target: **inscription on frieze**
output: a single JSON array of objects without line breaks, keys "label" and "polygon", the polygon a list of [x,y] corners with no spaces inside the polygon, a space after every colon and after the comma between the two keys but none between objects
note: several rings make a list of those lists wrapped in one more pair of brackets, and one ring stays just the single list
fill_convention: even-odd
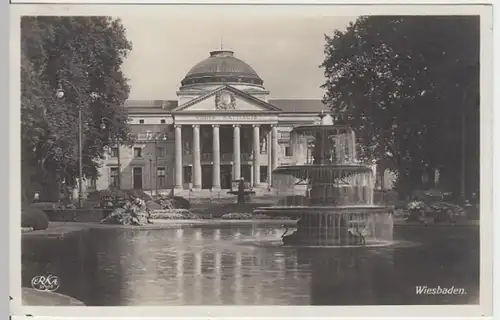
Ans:
[{"label": "inscription on frieze", "polygon": [[258,116],[246,115],[208,115],[206,116],[196,116],[196,120],[209,121],[215,121],[219,120],[226,121],[251,121],[258,120]]}]

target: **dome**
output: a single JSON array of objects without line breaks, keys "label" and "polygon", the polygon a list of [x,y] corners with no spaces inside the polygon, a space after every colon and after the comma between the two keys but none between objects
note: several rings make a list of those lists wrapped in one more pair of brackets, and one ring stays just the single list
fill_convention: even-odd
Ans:
[{"label": "dome", "polygon": [[187,74],[181,82],[182,86],[207,83],[228,83],[226,82],[258,85],[263,85],[263,81],[257,74],[253,68],[241,60],[234,57],[234,52],[226,50],[210,51],[210,57],[196,64]]}]

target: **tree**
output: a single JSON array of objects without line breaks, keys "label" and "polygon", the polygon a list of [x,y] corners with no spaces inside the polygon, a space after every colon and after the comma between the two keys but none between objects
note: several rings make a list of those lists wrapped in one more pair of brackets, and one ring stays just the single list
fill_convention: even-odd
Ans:
[{"label": "tree", "polygon": [[[422,187],[422,176],[424,172],[432,175],[436,168],[451,172],[448,177],[455,180],[451,185],[457,185],[456,178],[460,176],[455,168],[460,155],[456,153],[461,143],[456,126],[461,114],[466,113],[472,118],[480,112],[476,101],[479,91],[479,17],[471,16],[372,16],[361,17],[349,25],[345,32],[335,31],[331,37],[326,36],[325,59],[321,66],[325,69],[326,82],[322,87],[327,90],[323,101],[336,113],[343,115],[353,126],[359,139],[361,156],[366,159],[377,159],[380,164],[385,164],[398,175],[398,189],[402,195],[406,195],[414,188]],[[470,148],[478,144],[479,120],[466,122]],[[478,165],[470,167],[470,176],[478,172],[479,158],[468,160]],[[383,174],[385,167],[378,171]]]},{"label": "tree", "polygon": [[[41,190],[54,190],[54,184],[64,179],[72,184],[78,174],[78,109],[81,108],[83,116],[83,170],[86,177],[95,178],[98,173],[99,162],[106,147],[116,141],[128,144],[132,139],[127,125],[128,117],[123,104],[128,97],[130,89],[126,78],[121,70],[122,63],[131,49],[131,44],[126,38],[125,29],[119,20],[108,17],[84,17],[24,16],[21,21],[21,131],[22,141],[23,187],[35,186]],[[64,97],[58,100],[55,94],[58,89],[64,90]],[[104,121],[106,130],[100,129]]]}]

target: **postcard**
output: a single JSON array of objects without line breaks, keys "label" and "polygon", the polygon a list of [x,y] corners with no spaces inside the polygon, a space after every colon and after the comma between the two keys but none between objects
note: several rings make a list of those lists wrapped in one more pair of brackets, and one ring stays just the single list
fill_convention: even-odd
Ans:
[{"label": "postcard", "polygon": [[10,84],[11,184],[10,304],[12,316],[59,316],[280,317],[491,316],[492,312],[492,26],[491,5],[445,5],[167,4],[11,4]]}]

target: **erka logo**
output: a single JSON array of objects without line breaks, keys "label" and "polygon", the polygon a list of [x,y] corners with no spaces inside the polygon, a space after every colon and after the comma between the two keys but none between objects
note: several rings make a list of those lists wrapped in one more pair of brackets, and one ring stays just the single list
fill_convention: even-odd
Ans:
[{"label": "erka logo", "polygon": [[51,292],[56,291],[60,286],[60,281],[58,277],[53,275],[49,275],[47,276],[37,276],[33,278],[32,277],[31,285],[32,283],[32,288],[38,291],[42,291]]}]

